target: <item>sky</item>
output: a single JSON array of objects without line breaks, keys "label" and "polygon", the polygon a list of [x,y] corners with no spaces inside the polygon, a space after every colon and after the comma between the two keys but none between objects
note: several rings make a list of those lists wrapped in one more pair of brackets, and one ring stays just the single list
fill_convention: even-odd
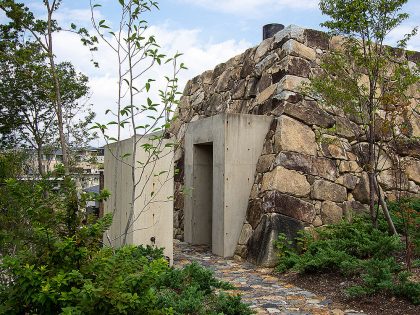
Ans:
[{"label": "sky", "polygon": [[[154,34],[163,52],[170,54],[183,52],[182,61],[189,68],[179,74],[180,91],[188,80],[201,73],[260,43],[262,38],[262,26],[269,23],[294,24],[304,27],[322,30],[319,24],[327,19],[319,10],[317,0],[160,0],[159,4],[160,10],[155,10],[145,16],[150,26],[149,32]],[[96,121],[103,123],[111,119],[105,115],[105,110],[115,108],[115,101],[117,78],[117,69],[114,53],[104,44],[99,45],[99,50],[92,57],[99,62],[100,68],[95,68],[91,61],[92,53],[82,45],[78,36],[67,32],[60,32],[54,38],[54,48],[58,61],[70,61],[81,72],[88,76],[91,89],[90,103],[97,114]],[[89,0],[64,0],[55,17],[62,27],[66,28],[72,23],[91,29]],[[420,23],[420,0],[409,0],[404,9],[411,17],[390,34],[388,43],[392,45],[398,39]],[[111,27],[117,24],[119,13],[118,0],[94,0],[104,5],[93,13],[98,20],[106,19]],[[41,0],[26,0],[24,1],[37,16],[42,17],[46,15]],[[171,69],[164,67],[152,70],[151,76],[159,78],[156,83],[156,87],[163,84],[162,75]],[[409,42],[409,49],[420,51],[420,34]],[[5,17],[0,14],[0,24],[6,21]],[[129,135],[130,131],[126,131],[125,136]]]}]

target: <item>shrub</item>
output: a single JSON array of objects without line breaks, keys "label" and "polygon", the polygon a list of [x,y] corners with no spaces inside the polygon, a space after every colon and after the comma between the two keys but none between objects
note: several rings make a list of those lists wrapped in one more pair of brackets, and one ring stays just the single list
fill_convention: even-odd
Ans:
[{"label": "shrub", "polygon": [[417,305],[420,301],[420,284],[408,281],[408,275],[403,269],[402,264],[397,262],[395,257],[404,247],[399,236],[389,235],[385,224],[379,224],[383,228],[378,229],[374,228],[367,217],[355,217],[351,223],[345,221],[316,229],[312,234],[302,231],[297,239],[297,247],[293,247],[291,242],[284,235],[280,235],[277,244],[279,255],[278,271],[282,272],[291,269],[300,273],[337,271],[345,275],[359,276],[361,285],[348,288],[347,293],[352,296],[375,293],[382,290],[391,292],[397,295],[404,296]]},{"label": "shrub", "polygon": [[[407,237],[408,241],[407,246],[411,246],[412,244],[414,255],[420,255],[420,198],[402,198],[399,200],[394,202],[390,202],[389,207],[391,215],[396,227],[397,231],[401,234]],[[411,250],[411,248],[407,248],[407,251]]]},{"label": "shrub", "polygon": [[[189,265],[182,269],[176,269],[169,267],[161,249],[139,246],[125,246],[115,250],[108,247],[103,247],[102,238],[104,231],[110,226],[112,219],[109,215],[97,220],[86,218],[82,210],[84,201],[93,196],[77,196],[72,180],[66,180],[59,191],[54,191],[48,182],[24,183],[9,179],[0,194],[0,224],[3,229],[0,235],[0,248],[2,252],[0,263],[0,314],[193,314],[251,314],[249,307],[242,303],[239,297],[225,294],[222,290],[232,288],[228,284],[215,279],[212,272],[196,264]],[[13,219],[13,224],[2,221],[6,218]]]}]

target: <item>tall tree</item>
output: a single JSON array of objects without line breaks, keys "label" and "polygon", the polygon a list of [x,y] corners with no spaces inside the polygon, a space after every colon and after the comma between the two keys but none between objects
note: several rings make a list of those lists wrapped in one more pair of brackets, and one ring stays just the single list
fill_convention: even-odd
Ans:
[{"label": "tall tree", "polygon": [[[91,0],[92,22],[100,40],[109,46],[113,52],[118,69],[118,91],[115,108],[109,109],[105,112],[113,117],[111,122],[105,124],[97,123],[95,127],[103,133],[106,143],[117,141],[116,150],[111,153],[118,162],[130,168],[132,188],[130,192],[130,198],[126,209],[117,209],[117,185],[123,184],[116,179],[112,190],[114,203],[112,212],[119,211],[128,213],[128,219],[124,224],[123,233],[117,237],[122,239],[122,244],[126,244],[129,231],[154,199],[157,193],[170,178],[168,170],[152,175],[165,177],[150,197],[146,197],[146,187],[153,177],[148,174],[148,168],[155,172],[155,166],[166,146],[172,146],[172,144],[164,144],[165,132],[173,119],[172,114],[174,107],[178,102],[178,72],[186,67],[178,61],[181,54],[176,54],[172,57],[162,54],[154,35],[149,33],[149,26],[145,16],[148,12],[158,8],[158,2],[151,0],[119,0],[119,21],[113,30],[107,21],[95,19],[94,9],[102,5]],[[151,73],[153,69],[164,64],[171,64],[170,74],[164,77],[166,85],[157,91],[158,96],[153,97],[152,92],[156,87]],[[132,134],[130,152],[121,152],[120,143],[123,128],[129,129]],[[136,201],[140,198],[147,200],[136,213],[135,208]],[[145,144],[140,142],[153,132],[152,140]],[[116,126],[116,131],[109,132],[108,127]],[[115,163],[115,173],[119,164]]]},{"label": "tall tree", "polygon": [[8,25],[10,31],[20,31],[29,33],[32,38],[41,48],[46,55],[48,62],[51,78],[54,85],[54,107],[57,118],[57,123],[60,142],[63,155],[63,162],[66,174],[70,173],[69,172],[68,154],[66,144],[63,117],[63,108],[61,84],[57,69],[54,52],[53,39],[53,33],[57,32],[61,30],[53,16],[60,6],[62,0],[44,0],[42,1],[46,11],[46,16],[45,20],[35,18],[34,14],[25,5],[14,0],[0,0],[0,9],[4,11],[6,15],[11,21]]},{"label": "tall tree", "polygon": [[0,85],[0,102],[2,106],[4,116],[0,121],[4,121],[12,117],[15,122],[13,128],[9,130],[5,130],[5,135],[13,136],[14,144],[30,148],[35,150],[38,170],[39,174],[45,175],[45,167],[42,163],[42,157],[45,145],[54,141],[56,130],[54,108],[50,99],[51,83],[49,74],[44,61],[45,57],[39,48],[37,44],[23,44],[16,40],[2,41],[0,56],[0,72],[2,79]]},{"label": "tall tree", "polygon": [[[36,42],[25,42],[23,38],[16,33],[16,37],[10,37],[1,43],[0,60],[0,72],[1,76],[0,89],[0,102],[2,106],[3,117],[0,117],[0,122],[7,121],[11,116],[14,120],[13,128],[4,131],[9,135],[13,136],[15,145],[35,150],[38,169],[38,174],[45,175],[47,166],[43,164],[43,156],[47,153],[45,148],[56,149],[59,142],[56,116],[55,111],[55,88],[45,58],[45,54]],[[87,144],[92,138],[92,134],[88,132],[87,125],[91,123],[94,115],[85,103],[88,98],[88,78],[81,73],[77,73],[69,62],[57,64],[57,74],[61,82],[63,106],[63,115],[66,146],[70,148],[76,146],[80,147]]]},{"label": "tall tree", "polygon": [[358,138],[359,143],[367,141],[367,157],[365,165],[369,178],[370,200],[369,205],[372,221],[376,225],[375,199],[378,199],[392,232],[397,233],[388,211],[381,188],[378,182],[378,173],[380,169],[379,158],[381,149],[390,139],[389,134],[401,135],[403,127],[398,118],[412,105],[412,95],[408,92],[412,86],[419,82],[418,65],[409,62],[405,51],[407,40],[416,33],[416,29],[402,39],[398,44],[398,49],[392,48],[384,44],[389,33],[408,18],[408,14],[400,12],[407,0],[321,0],[319,5],[323,14],[331,18],[322,25],[329,29],[332,35],[338,35],[337,40],[341,44],[324,56],[321,66],[322,70],[320,74],[312,79],[308,90],[310,94],[324,105],[344,112],[347,118],[358,123],[362,130]]},{"label": "tall tree", "polygon": [[62,95],[63,119],[63,123],[66,143],[70,156],[72,155],[74,150],[83,147],[88,146],[91,141],[97,137],[97,134],[93,132],[89,129],[96,115],[92,110],[92,104],[89,104],[90,94],[88,83],[88,77],[81,73],[77,72],[72,64],[68,62],[64,62],[57,65],[57,73],[61,83]]}]

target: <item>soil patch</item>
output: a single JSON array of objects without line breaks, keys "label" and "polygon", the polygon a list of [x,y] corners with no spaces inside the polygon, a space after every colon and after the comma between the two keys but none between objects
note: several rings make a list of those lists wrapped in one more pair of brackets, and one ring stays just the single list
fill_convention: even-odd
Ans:
[{"label": "soil patch", "polygon": [[278,274],[279,279],[315,293],[316,294],[324,296],[332,302],[332,308],[338,308],[343,310],[347,310],[351,309],[357,311],[362,311],[367,314],[372,315],[416,315],[420,314],[420,306],[416,306],[404,299],[381,293],[370,296],[354,298],[348,298],[345,293],[345,289],[350,286],[357,284],[356,280],[346,278],[337,273],[313,274],[304,274],[300,275],[295,273],[290,272],[285,274]]}]

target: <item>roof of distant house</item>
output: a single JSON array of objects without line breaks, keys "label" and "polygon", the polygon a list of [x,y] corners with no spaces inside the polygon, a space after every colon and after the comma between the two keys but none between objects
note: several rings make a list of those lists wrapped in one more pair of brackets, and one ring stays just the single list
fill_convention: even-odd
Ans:
[{"label": "roof of distant house", "polygon": [[83,189],[84,192],[89,193],[98,193],[99,195],[100,189],[99,185],[94,185],[96,186],[93,186]]}]

